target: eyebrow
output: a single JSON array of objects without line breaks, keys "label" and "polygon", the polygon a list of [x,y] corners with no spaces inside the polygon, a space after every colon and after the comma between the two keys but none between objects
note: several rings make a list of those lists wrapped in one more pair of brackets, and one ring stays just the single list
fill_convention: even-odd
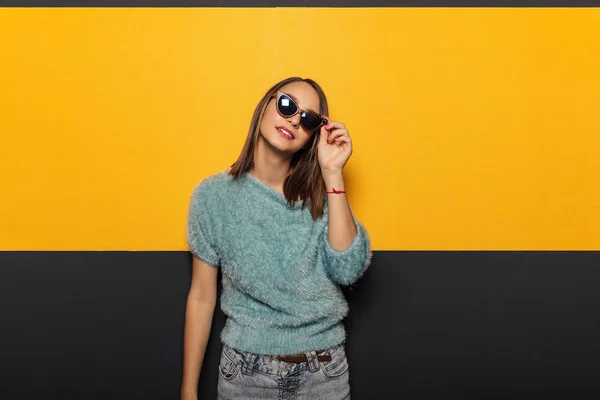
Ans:
[{"label": "eyebrow", "polygon": [[290,94],[286,92],[280,91],[283,93],[293,99],[294,101],[299,102],[297,98],[291,94]]},{"label": "eyebrow", "polygon": [[[280,91],[291,98],[297,103],[299,103],[299,100],[294,96],[293,95],[286,92]],[[309,108],[304,111],[311,111],[315,113],[320,115],[321,114],[316,111],[313,111],[315,110]]]}]

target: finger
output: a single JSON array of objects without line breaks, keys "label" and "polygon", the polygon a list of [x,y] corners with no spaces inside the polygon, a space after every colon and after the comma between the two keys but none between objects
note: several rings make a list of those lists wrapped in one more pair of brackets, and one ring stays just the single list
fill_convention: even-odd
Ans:
[{"label": "finger", "polygon": [[341,136],[349,136],[347,130],[343,129],[338,129],[329,133],[327,139],[329,142]]},{"label": "finger", "polygon": [[325,128],[330,131],[330,130],[339,129],[344,129],[346,128],[344,124],[343,123],[330,120],[329,120],[328,124],[325,125]]},{"label": "finger", "polygon": [[338,144],[343,144],[341,143],[347,144],[351,146],[352,142],[352,140],[349,136],[345,135],[341,135],[343,136],[338,137],[331,141],[331,143]]}]

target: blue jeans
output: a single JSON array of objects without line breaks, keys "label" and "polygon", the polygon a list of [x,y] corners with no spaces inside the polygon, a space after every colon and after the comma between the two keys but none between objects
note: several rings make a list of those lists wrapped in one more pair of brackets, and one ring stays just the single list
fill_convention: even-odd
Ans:
[{"label": "blue jeans", "polygon": [[[306,353],[309,362],[293,363],[277,360],[270,356],[236,350],[223,344],[219,368],[218,393],[218,400],[285,400],[350,400],[349,371],[348,361],[346,357],[344,345],[341,344],[317,353],[313,351]],[[331,361],[317,361],[316,354],[328,354],[332,357]]]}]

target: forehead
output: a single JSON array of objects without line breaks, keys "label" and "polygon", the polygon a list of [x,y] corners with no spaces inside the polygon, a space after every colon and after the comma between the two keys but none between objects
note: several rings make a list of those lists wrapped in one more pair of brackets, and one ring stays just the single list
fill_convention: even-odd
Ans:
[{"label": "forehead", "polygon": [[285,93],[293,97],[296,101],[299,107],[303,109],[319,110],[319,98],[317,93],[315,89],[307,83],[303,82],[293,82],[284,86],[280,90]]}]

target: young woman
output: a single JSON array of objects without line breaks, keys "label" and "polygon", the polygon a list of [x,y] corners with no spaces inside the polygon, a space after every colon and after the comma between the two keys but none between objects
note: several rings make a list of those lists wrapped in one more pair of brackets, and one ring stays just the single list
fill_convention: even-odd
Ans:
[{"label": "young woman", "polygon": [[344,124],[328,120],[327,100],[321,87],[311,79],[288,78],[271,87],[256,107],[245,144],[238,160],[228,169],[205,179],[196,186],[191,197],[187,225],[188,244],[193,255],[193,276],[187,303],[184,346],[184,370],[181,391],[181,399],[197,399],[197,387],[216,302],[217,268],[222,268],[221,307],[227,318],[221,337],[223,345],[219,368],[218,399],[294,399],[327,400],[350,399],[348,363],[345,352],[345,332],[342,322],[349,309],[339,286],[354,283],[367,269],[371,256],[370,241],[364,227],[353,217],[345,192],[343,169],[352,152],[352,141]]}]

